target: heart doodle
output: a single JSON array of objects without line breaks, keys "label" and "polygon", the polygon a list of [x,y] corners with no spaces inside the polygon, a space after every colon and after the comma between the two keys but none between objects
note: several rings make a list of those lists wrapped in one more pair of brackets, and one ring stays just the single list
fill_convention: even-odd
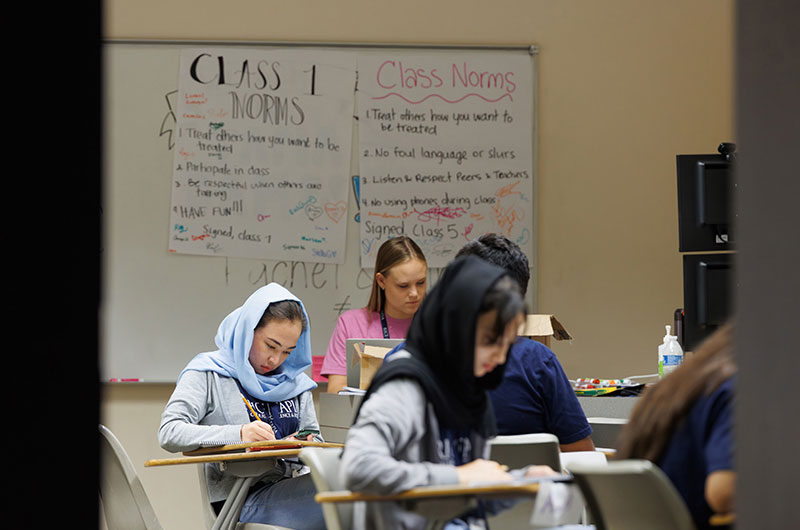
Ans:
[{"label": "heart doodle", "polygon": [[323,212],[321,208],[317,206],[311,204],[305,207],[305,212],[307,216],[312,222],[321,216]]},{"label": "heart doodle", "polygon": [[345,214],[347,209],[346,203],[342,201],[339,201],[335,203],[329,203],[331,202],[325,204],[325,212],[334,222],[338,223]]}]

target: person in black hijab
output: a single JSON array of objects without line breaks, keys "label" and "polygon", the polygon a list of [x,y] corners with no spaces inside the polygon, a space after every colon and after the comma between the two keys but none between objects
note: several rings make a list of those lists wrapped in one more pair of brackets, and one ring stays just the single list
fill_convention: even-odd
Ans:
[{"label": "person in black hijab", "polygon": [[[524,316],[525,304],[519,286],[503,269],[471,255],[451,262],[414,317],[403,349],[388,356],[374,377],[362,401],[345,443],[342,469],[346,487],[352,491],[379,494],[391,494],[419,486],[453,484],[477,481],[511,480],[512,476],[498,464],[484,459],[488,452],[487,439],[497,434],[487,390],[500,384],[507,351]],[[425,528],[427,521],[420,515],[406,511],[398,504],[370,502],[354,505],[353,528]],[[485,513],[471,513],[452,523],[456,527],[485,524]],[[553,472],[536,466],[531,474]]]}]

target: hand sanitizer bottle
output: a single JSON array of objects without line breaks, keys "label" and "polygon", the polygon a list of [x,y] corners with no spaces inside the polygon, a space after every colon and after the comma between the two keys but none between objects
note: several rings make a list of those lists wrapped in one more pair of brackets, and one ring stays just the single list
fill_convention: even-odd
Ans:
[{"label": "hand sanitizer bottle", "polygon": [[677,336],[670,334],[671,326],[665,325],[666,333],[663,339],[663,343],[658,347],[658,370],[659,378],[662,378],[670,373],[681,364],[683,357],[683,351],[677,340]]}]

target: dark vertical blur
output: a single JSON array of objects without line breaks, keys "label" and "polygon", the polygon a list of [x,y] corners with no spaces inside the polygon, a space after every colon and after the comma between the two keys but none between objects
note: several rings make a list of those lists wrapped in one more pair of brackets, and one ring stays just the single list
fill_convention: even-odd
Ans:
[{"label": "dark vertical blur", "polygon": [[739,192],[739,244],[737,318],[737,358],[739,373],[736,412],[737,528],[780,529],[797,528],[796,494],[800,463],[796,457],[800,428],[797,411],[799,400],[794,379],[800,371],[800,232],[800,160],[797,156],[800,133],[800,3],[788,0],[738,0],[736,7],[736,133]]},{"label": "dark vertical blur", "polygon": [[101,1],[82,2],[22,3],[10,8],[5,18],[13,36],[4,56],[5,123],[3,198],[3,256],[5,275],[4,320],[5,404],[4,415],[8,461],[4,476],[14,495],[7,499],[10,518],[3,526],[7,528],[65,527],[87,529],[98,528],[99,312],[101,297],[102,222],[101,69]]}]

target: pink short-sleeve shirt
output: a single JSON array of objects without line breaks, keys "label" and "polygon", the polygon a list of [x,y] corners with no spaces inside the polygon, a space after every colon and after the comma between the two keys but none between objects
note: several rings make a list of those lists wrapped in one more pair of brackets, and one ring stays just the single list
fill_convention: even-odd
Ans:
[{"label": "pink short-sleeve shirt", "polygon": [[[365,308],[351,309],[341,314],[331,337],[322,366],[320,374],[325,376],[330,375],[346,375],[346,340],[350,338],[383,338],[383,332],[379,314],[369,311]],[[386,315],[390,338],[404,339],[412,319],[396,319]]]}]

